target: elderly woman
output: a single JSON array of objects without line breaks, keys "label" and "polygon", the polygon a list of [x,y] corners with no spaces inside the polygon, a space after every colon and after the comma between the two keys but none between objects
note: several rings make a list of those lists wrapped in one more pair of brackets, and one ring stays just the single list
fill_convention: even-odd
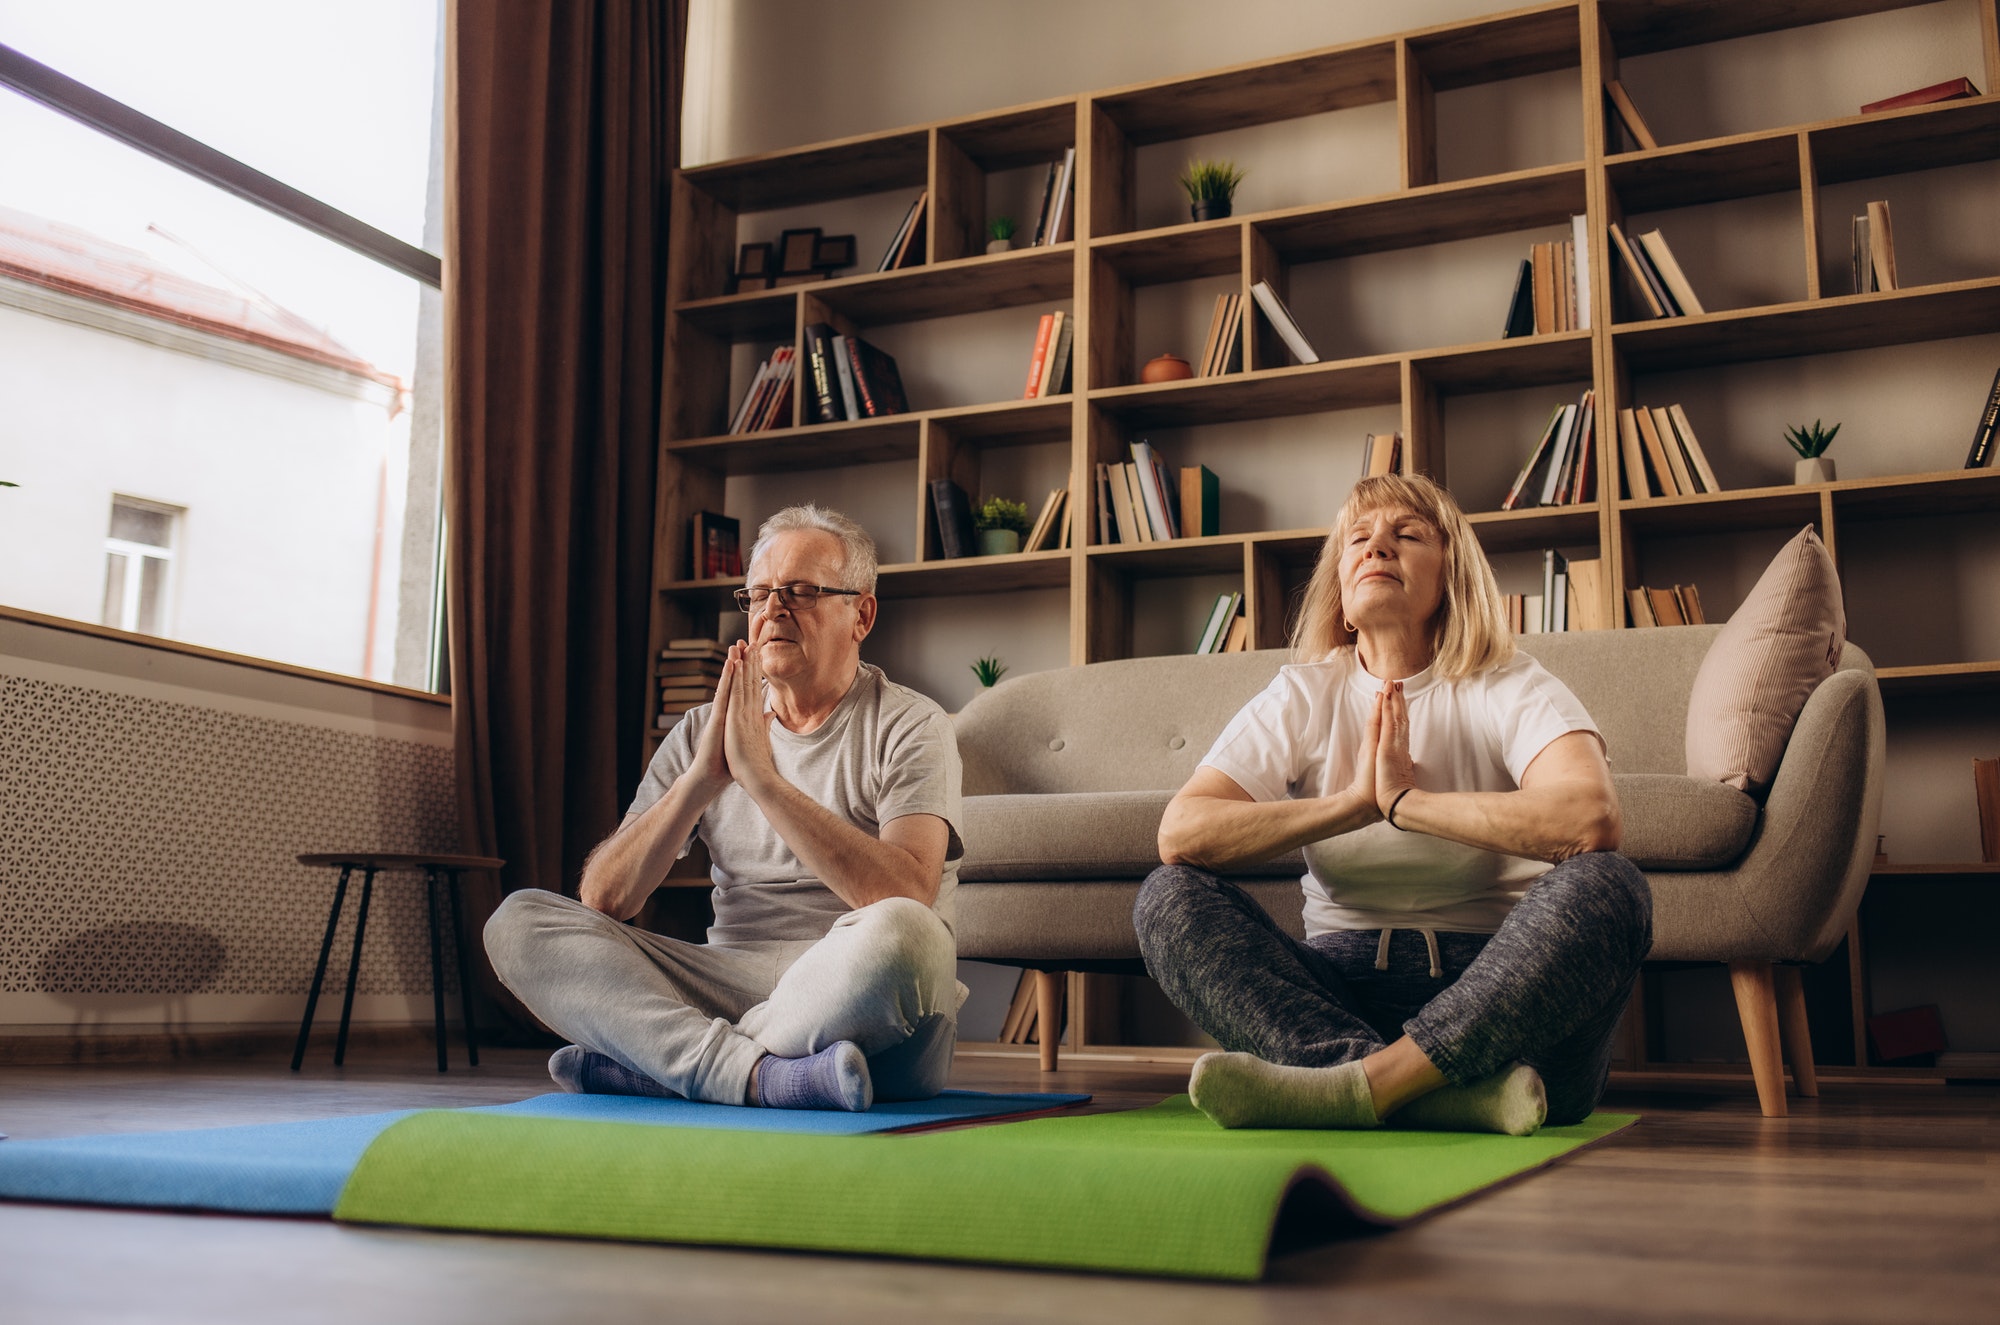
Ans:
[{"label": "elderly woman", "polygon": [[[1227,1050],[1198,1060],[1189,1086],[1196,1105],[1225,1128],[1422,1126],[1520,1133],[1588,1117],[1604,1088],[1613,1036],[1650,941],[1651,898],[1643,875],[1619,854],[1620,811],[1600,734],[1576,698],[1534,659],[1515,651],[1494,576],[1453,497],[1426,478],[1366,478],[1342,508],[1314,571],[1294,640],[1294,662],[1233,718],[1166,812],[1158,835],[1162,861],[1138,898],[1134,920],[1148,967],[1172,1000]],[[1292,939],[1245,893],[1217,875],[1303,847],[1306,941]]]}]

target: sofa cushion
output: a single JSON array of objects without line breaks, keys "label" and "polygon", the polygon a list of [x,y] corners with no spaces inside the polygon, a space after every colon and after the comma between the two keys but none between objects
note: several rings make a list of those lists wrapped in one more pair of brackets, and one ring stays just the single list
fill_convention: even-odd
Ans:
[{"label": "sofa cushion", "polygon": [[1747,848],[1757,823],[1760,808],[1750,796],[1718,781],[1675,775],[1621,774],[1613,776],[1621,804],[1624,830],[1623,853],[1645,870],[1688,871],[1723,868],[1737,860]]},{"label": "sofa cushion", "polygon": [[[989,881],[1045,881],[1142,878],[1160,865],[1156,835],[1172,790],[966,796],[964,800],[964,858],[959,862],[958,879],[962,884]],[[1295,851],[1273,861],[1230,872],[1233,877],[1297,877],[1305,871],[1302,856]]]},{"label": "sofa cushion", "polygon": [[1826,547],[1809,525],[1782,549],[1711,645],[1697,674],[1687,710],[1686,743],[1688,773],[1759,795],[1769,787],[1804,702],[1840,663],[1846,624],[1837,573]]}]

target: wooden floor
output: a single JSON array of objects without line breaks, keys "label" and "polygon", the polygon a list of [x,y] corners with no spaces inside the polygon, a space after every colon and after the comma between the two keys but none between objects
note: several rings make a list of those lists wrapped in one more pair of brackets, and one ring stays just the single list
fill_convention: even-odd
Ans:
[{"label": "wooden floor", "polygon": [[[1764,1121],[1747,1093],[1618,1095],[1606,1104],[1645,1115],[1641,1125],[1566,1164],[1402,1231],[1324,1246],[1279,1259],[1262,1285],[1228,1286],[864,1259],[347,1228],[318,1220],[198,1216],[0,1203],[0,1319],[11,1325],[96,1322],[511,1321],[951,1322],[1106,1320],[1141,1322],[1680,1320],[1856,1322],[2000,1320],[2000,1088],[1842,1088],[1796,1105],[1791,1119]],[[0,1130],[21,1138],[281,1121],[416,1105],[442,1106],[515,1100],[546,1087],[539,1053],[491,1051],[483,1068],[438,1076],[421,1054],[373,1051],[342,1073],[322,1064],[295,1078],[280,1059],[131,1067],[17,1067],[0,1070]],[[1087,1090],[1103,1108],[1147,1104],[1184,1087],[1183,1070],[1092,1064],[1041,1077],[1031,1061],[960,1057],[952,1084],[971,1088]]]}]

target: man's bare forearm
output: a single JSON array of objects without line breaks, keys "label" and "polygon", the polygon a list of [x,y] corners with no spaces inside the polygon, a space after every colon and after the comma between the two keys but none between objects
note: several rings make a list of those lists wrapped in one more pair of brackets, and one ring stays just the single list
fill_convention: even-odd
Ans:
[{"label": "man's bare forearm", "polygon": [[690,771],[677,779],[659,801],[623,825],[589,854],[583,869],[579,893],[583,903],[620,921],[632,918],[671,869],[700,817],[723,787],[706,785]]},{"label": "man's bare forearm", "polygon": [[1204,796],[1178,796],[1169,804],[1157,836],[1162,863],[1189,865],[1217,871],[1269,859],[1304,845],[1350,832],[1378,821],[1381,817],[1373,803],[1346,790],[1325,797],[1259,802]]},{"label": "man's bare forearm", "polygon": [[942,879],[906,850],[863,831],[810,798],[775,771],[744,786],[775,831],[806,869],[853,910],[892,897],[909,897],[928,905],[934,905]]}]

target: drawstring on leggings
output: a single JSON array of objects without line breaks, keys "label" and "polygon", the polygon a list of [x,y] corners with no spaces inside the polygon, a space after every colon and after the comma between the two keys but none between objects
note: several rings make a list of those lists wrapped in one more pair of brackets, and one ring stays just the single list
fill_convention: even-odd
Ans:
[{"label": "drawstring on leggings", "polygon": [[[1437,979],[1442,977],[1441,957],[1435,931],[1430,929],[1419,929],[1425,938],[1430,965],[1429,978]],[[1388,970],[1390,945],[1393,929],[1386,927],[1381,930],[1375,969],[1384,971]]]}]

